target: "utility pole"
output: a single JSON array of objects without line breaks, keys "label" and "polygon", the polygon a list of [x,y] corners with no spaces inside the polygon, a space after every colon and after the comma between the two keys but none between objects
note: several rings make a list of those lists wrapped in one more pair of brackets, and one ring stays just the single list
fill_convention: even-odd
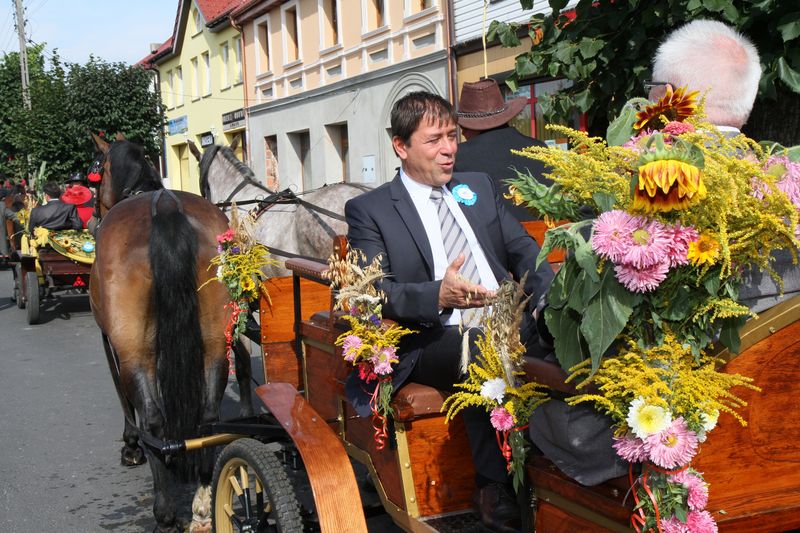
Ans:
[{"label": "utility pole", "polygon": [[21,74],[22,96],[24,107],[29,110],[31,109],[31,103],[29,89],[29,79],[27,53],[27,44],[25,36],[25,21],[22,0],[15,0],[16,11],[17,29],[19,39],[20,53],[19,51]]}]

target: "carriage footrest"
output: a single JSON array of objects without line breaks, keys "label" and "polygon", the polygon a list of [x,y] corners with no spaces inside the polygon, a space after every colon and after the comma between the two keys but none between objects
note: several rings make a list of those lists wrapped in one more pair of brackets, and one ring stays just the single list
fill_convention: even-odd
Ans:
[{"label": "carriage footrest", "polygon": [[440,533],[489,533],[491,531],[483,526],[477,513],[473,511],[455,513],[420,520]]}]

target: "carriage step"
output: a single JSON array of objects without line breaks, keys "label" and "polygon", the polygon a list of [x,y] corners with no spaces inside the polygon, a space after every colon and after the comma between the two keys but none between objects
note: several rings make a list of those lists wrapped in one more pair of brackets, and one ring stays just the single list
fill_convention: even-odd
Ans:
[{"label": "carriage step", "polygon": [[424,519],[419,519],[424,523],[440,533],[490,533],[490,530],[483,526],[477,513],[473,511],[465,511],[441,516]]}]

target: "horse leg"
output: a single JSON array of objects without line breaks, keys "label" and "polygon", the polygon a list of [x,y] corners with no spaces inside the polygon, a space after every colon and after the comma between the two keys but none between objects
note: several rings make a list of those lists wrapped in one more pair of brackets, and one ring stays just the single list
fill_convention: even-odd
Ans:
[{"label": "horse leg", "polygon": [[[156,523],[153,533],[181,533],[183,529],[177,518],[175,501],[169,491],[170,486],[175,486],[173,475],[167,467],[163,453],[145,444],[145,451],[152,473],[154,497],[153,512]],[[142,428],[154,437],[163,440],[165,421],[156,401],[155,386],[142,371],[134,378],[136,385],[135,404],[140,417]]]},{"label": "horse leg", "polygon": [[254,415],[254,410],[252,402],[252,393],[250,385],[250,381],[252,373],[250,359],[250,354],[245,347],[241,339],[239,339],[233,344],[236,377],[239,388],[240,402],[240,417],[250,417]]},{"label": "horse leg", "polygon": [[[211,511],[212,507],[211,496],[211,485],[214,463],[214,454],[212,448],[205,448],[198,451],[200,455],[199,466],[199,485],[192,502],[192,519],[189,529],[189,533],[212,533]],[[219,408],[227,383],[227,366],[223,358],[210,364],[209,370],[206,375],[207,390],[203,414],[203,424],[212,423],[219,420]],[[248,389],[250,384],[245,382]]]},{"label": "horse leg", "polygon": [[[126,417],[124,425],[123,438],[124,445],[121,449],[121,464],[128,467],[137,466],[145,463],[146,459],[144,451],[139,442],[139,432],[137,427]],[[130,412],[133,412],[133,406],[128,402]]]},{"label": "horse leg", "polygon": [[101,333],[104,349],[111,374],[120,401],[124,416],[123,445],[121,449],[121,464],[124,466],[135,466],[143,464],[146,460],[143,450],[139,443],[139,433],[134,421],[134,407],[125,395],[122,389],[119,365],[119,360],[106,334]]}]

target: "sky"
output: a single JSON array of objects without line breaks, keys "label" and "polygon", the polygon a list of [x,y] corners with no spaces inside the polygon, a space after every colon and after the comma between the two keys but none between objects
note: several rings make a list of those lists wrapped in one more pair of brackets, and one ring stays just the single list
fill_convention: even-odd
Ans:
[{"label": "sky", "polygon": [[[25,10],[27,38],[35,43],[46,43],[46,50],[52,52],[55,48],[64,62],[87,63],[90,53],[109,62],[135,63],[148,54],[151,43],[161,43],[171,37],[179,0],[22,0]],[[19,42],[15,26],[15,11],[14,0],[0,0],[0,43],[2,53],[19,51]]]}]

